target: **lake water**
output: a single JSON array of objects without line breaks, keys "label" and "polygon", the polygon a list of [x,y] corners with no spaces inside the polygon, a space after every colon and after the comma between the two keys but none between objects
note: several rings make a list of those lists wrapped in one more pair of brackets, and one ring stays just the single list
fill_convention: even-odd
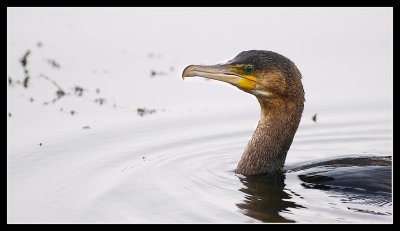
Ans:
[{"label": "lake water", "polygon": [[[8,8],[7,13],[7,219],[8,223],[249,223],[272,222],[323,223],[392,223],[391,165],[323,165],[301,169],[296,167],[327,160],[343,158],[370,158],[390,160],[393,154],[393,118],[392,113],[393,81],[393,28],[391,8],[353,8],[349,9],[291,8],[152,8],[67,8]],[[227,84],[198,78],[181,80],[183,67],[192,64],[212,64],[229,60],[241,51],[251,49],[272,50],[285,55],[295,62],[302,73],[306,97],[305,112],[287,157],[285,179],[279,182],[266,178],[246,177],[233,173],[259,118],[259,106],[255,98]],[[26,66],[20,61],[29,49]],[[311,119],[317,113],[316,122]]]}]

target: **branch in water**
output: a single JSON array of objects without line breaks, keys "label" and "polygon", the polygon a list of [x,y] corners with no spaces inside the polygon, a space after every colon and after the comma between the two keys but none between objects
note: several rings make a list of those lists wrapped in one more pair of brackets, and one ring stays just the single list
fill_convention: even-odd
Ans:
[{"label": "branch in water", "polygon": [[56,88],[58,88],[57,92],[56,90],[56,95],[57,97],[50,101],[45,102],[44,104],[46,105],[50,102],[54,103],[60,99],[64,96],[66,95],[65,91],[63,90],[59,84],[57,84],[57,82],[47,76],[46,76],[42,74],[39,76],[47,80],[53,84]]}]

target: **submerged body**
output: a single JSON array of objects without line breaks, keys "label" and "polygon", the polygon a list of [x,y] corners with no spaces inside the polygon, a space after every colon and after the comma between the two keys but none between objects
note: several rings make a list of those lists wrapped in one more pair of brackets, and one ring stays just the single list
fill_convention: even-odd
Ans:
[{"label": "submerged body", "polygon": [[274,52],[268,51],[251,50],[242,52],[233,59],[224,64],[209,66],[192,65],[185,68],[182,75],[183,78],[188,77],[199,76],[207,78],[226,82],[231,84],[246,92],[256,96],[261,106],[261,116],[256,129],[244,152],[235,172],[245,175],[252,175],[268,173],[282,173],[287,153],[290,147],[302,116],[304,105],[304,92],[301,80],[301,75],[295,64],[287,58]]}]

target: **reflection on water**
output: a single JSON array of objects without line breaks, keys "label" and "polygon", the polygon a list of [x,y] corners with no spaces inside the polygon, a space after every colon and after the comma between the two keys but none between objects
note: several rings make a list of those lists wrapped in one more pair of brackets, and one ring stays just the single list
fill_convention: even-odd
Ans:
[{"label": "reflection on water", "polygon": [[268,175],[260,175],[256,176],[241,177],[240,179],[244,186],[239,190],[246,194],[243,202],[237,204],[238,208],[240,208],[244,214],[248,216],[264,222],[295,222],[280,215],[280,212],[285,211],[289,208],[294,208],[303,207],[290,200],[291,196],[283,190],[285,185],[284,183],[285,177],[284,175],[278,175],[274,176]]}]

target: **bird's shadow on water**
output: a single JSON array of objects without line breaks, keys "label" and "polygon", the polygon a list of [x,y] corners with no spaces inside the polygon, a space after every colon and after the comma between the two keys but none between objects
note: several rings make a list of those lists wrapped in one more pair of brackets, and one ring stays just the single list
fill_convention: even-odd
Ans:
[{"label": "bird's shadow on water", "polygon": [[245,194],[245,199],[240,203],[236,204],[238,208],[240,208],[244,214],[248,216],[263,222],[288,222],[293,223],[294,221],[283,217],[280,213],[285,211],[289,211],[290,208],[304,208],[304,207],[289,200],[292,196],[284,191],[285,185],[285,175],[283,174],[265,175],[245,176],[239,176],[240,181],[242,182],[244,187],[239,190]]}]

